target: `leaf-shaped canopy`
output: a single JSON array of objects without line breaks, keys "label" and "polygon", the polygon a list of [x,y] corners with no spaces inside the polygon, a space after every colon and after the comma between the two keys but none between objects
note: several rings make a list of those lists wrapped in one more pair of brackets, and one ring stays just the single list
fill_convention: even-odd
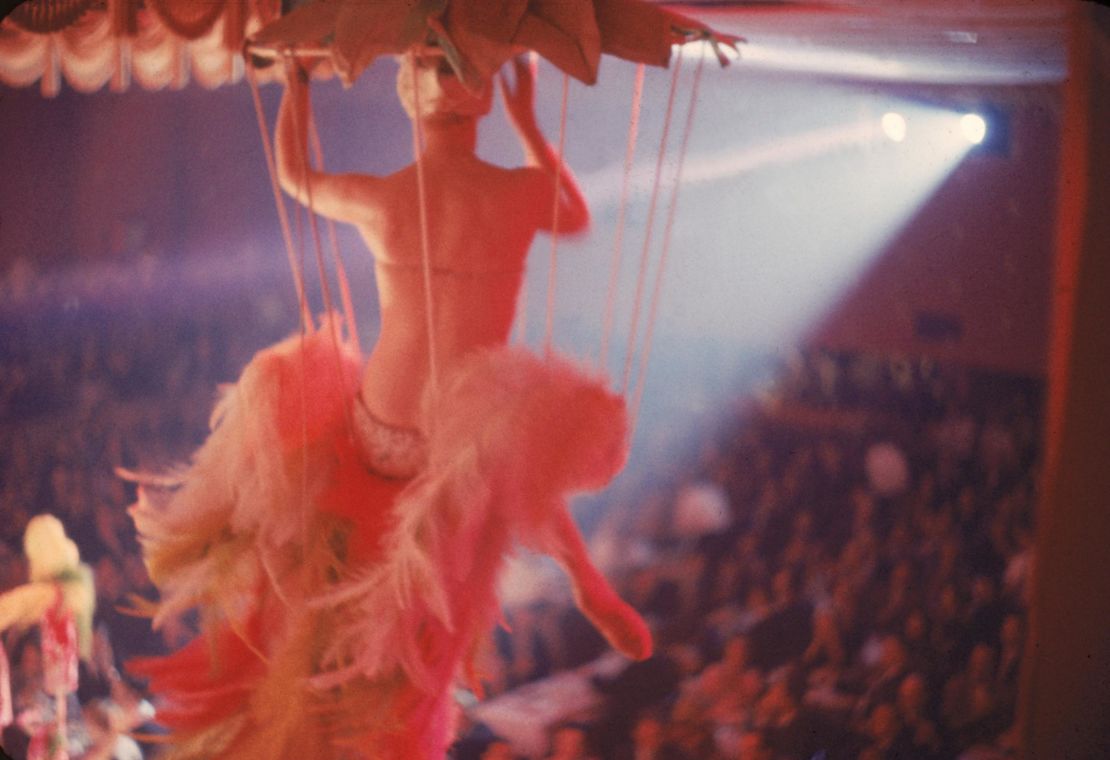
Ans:
[{"label": "leaf-shaped canopy", "polygon": [[311,0],[264,28],[249,40],[254,51],[289,52],[326,51],[342,81],[352,83],[377,56],[401,53],[415,46],[430,45],[440,48],[464,84],[475,88],[511,57],[525,50],[534,50],[563,71],[589,85],[595,82],[602,52],[632,61],[667,66],[673,44],[698,36],[729,44],[736,40],[714,34],[701,23],[642,0],[416,0]]}]

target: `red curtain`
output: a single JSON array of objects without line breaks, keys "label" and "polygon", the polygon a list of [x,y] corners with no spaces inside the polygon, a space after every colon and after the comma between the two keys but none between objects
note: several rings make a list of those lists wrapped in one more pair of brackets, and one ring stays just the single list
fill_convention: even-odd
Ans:
[{"label": "red curtain", "polygon": [[0,25],[0,83],[21,88],[39,82],[44,96],[56,96],[63,80],[79,92],[93,92],[107,85],[116,91],[126,89],[133,82],[146,89],[180,88],[192,80],[209,89],[240,80],[244,72],[240,51],[245,37],[279,15],[279,0],[222,0],[204,3],[187,0],[111,0],[102,8],[36,0],[19,7],[27,10],[20,16],[7,17]]}]

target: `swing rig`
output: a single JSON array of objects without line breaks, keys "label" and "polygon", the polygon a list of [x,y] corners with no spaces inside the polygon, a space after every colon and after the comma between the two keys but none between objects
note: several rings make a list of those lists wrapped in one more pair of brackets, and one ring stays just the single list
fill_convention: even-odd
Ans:
[{"label": "swing rig", "polygon": [[[743,38],[721,35],[704,28],[676,28],[678,52],[673,59],[659,145],[656,149],[646,222],[638,259],[635,290],[628,321],[627,343],[620,377],[611,380],[615,389],[629,401],[630,434],[634,434],[642,399],[672,239],[685,160],[693,127],[705,60],[712,53],[724,67]],[[283,241],[297,300],[302,337],[316,326],[306,297],[304,229],[306,216],[325,314],[338,313],[325,262],[324,237],[308,181],[304,210],[296,202],[293,221],[278,182],[274,146],[260,96],[258,69],[272,65],[283,65],[286,77],[307,77],[300,61],[333,61],[334,49],[325,46],[264,43],[248,40],[245,46],[246,69]],[[612,239],[600,343],[595,356],[582,358],[603,371],[608,365],[617,320],[617,289],[624,256],[628,208],[639,133],[646,63],[638,61],[633,82],[618,212]],[[440,379],[435,352],[435,327],[427,201],[423,158],[424,120],[420,110],[421,88],[413,66],[412,85],[416,107],[411,123],[411,144],[417,180],[418,208],[431,389],[435,393]],[[337,319],[325,318],[338,364],[342,346],[359,357],[360,343],[351,290],[333,219],[323,218],[347,336],[341,336]],[[545,293],[543,353],[549,356],[553,350],[557,275],[559,267],[561,172],[556,171]],[[309,145],[299,144],[298,162],[303,176],[324,169],[323,151],[311,104],[308,109],[307,131]],[[681,73],[687,51],[686,42],[699,42],[677,149],[672,143]],[[571,73],[562,72],[556,160],[562,166],[566,147]],[[518,295],[516,342],[524,342],[528,294],[526,282]],[[676,152],[668,182],[665,168],[669,152]],[[414,56],[428,47],[416,44],[402,54]],[[661,236],[657,228],[660,213],[664,213]]]}]

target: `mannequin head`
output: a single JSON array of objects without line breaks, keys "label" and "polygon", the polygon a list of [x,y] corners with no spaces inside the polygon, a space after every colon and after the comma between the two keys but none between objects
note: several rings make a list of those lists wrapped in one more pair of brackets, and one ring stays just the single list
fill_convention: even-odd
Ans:
[{"label": "mannequin head", "polygon": [[29,521],[24,534],[24,551],[28,562],[30,580],[34,582],[49,580],[65,571],[77,568],[80,560],[76,545],[67,536],[61,522],[54,516],[45,514],[36,516]]}]

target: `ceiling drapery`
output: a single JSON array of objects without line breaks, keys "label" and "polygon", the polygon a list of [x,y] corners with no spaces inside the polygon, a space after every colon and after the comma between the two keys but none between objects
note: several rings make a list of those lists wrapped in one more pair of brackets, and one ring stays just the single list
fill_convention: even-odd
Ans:
[{"label": "ceiling drapery", "polygon": [[144,89],[180,88],[192,80],[208,89],[239,80],[243,74],[241,51],[244,37],[278,16],[281,0],[109,0],[105,3],[88,0],[32,0],[17,7],[0,25],[0,83],[24,88],[38,82],[45,96],[57,95],[63,80],[77,91],[94,92],[108,85],[114,91],[126,90],[133,82]]},{"label": "ceiling drapery", "polygon": [[349,85],[379,55],[402,52],[415,44],[439,45],[464,84],[476,90],[507,59],[527,48],[536,51],[562,70],[588,84],[594,83],[601,54],[607,53],[636,62],[667,66],[673,43],[707,38],[725,64],[721,46],[733,47],[738,38],[718,35],[697,21],[643,0],[330,0],[305,0],[280,19],[281,0],[28,0],[0,24],[0,83],[24,87],[40,81],[44,95],[56,95],[63,79],[78,91],[91,92],[108,85],[115,90],[127,89],[132,80],[147,88],[180,87],[191,78],[210,88],[241,78],[243,40],[251,35],[255,53],[273,55],[288,51],[329,51],[334,70]]}]

